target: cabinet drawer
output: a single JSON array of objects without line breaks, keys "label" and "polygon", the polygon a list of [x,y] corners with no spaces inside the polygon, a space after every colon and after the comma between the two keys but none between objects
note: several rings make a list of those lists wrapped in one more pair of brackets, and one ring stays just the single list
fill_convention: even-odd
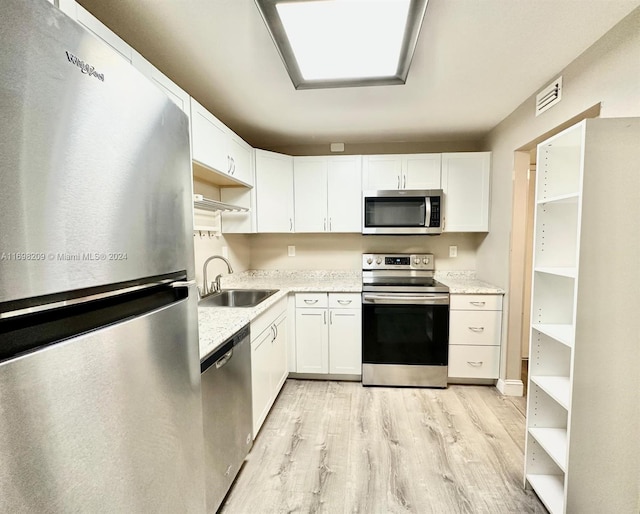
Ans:
[{"label": "cabinet drawer", "polygon": [[296,308],[312,308],[327,307],[328,305],[327,293],[299,293],[295,295]]},{"label": "cabinet drawer", "polygon": [[501,321],[501,312],[497,311],[458,311],[452,310],[450,313],[450,325],[449,344],[454,345],[500,345]]},{"label": "cabinet drawer", "polygon": [[477,310],[500,311],[502,310],[502,295],[456,295],[452,294],[450,297],[450,310]]},{"label": "cabinet drawer", "polygon": [[328,299],[330,308],[360,308],[361,304],[361,295],[358,293],[329,293]]},{"label": "cabinet drawer", "polygon": [[448,376],[458,378],[480,378],[493,379],[498,378],[499,372],[500,346],[494,346],[454,345],[449,347],[449,353]]}]

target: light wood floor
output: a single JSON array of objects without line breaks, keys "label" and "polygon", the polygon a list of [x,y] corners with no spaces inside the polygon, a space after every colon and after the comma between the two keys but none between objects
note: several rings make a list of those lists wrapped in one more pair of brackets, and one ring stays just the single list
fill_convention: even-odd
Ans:
[{"label": "light wood floor", "polygon": [[447,389],[389,388],[363,387],[360,383],[288,380],[254,443],[254,447],[220,511],[225,514],[300,513],[358,513],[367,514],[408,513],[433,514],[466,513],[545,513],[545,509],[532,492],[523,490],[524,419],[525,398],[502,397],[492,386],[451,386]]}]

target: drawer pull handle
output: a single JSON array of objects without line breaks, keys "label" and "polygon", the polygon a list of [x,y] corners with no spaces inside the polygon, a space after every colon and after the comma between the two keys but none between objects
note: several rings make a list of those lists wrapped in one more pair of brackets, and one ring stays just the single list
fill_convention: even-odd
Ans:
[{"label": "drawer pull handle", "polygon": [[306,299],[303,301],[307,304],[314,304],[318,302],[318,300],[317,299],[313,300]]},{"label": "drawer pull handle", "polygon": [[353,300],[338,300],[338,303],[342,305],[347,305],[353,302],[351,301]]},{"label": "drawer pull handle", "polygon": [[476,367],[480,367],[483,365],[483,361],[467,361],[467,363],[471,366]]},{"label": "drawer pull handle", "polygon": [[473,332],[478,333],[480,333],[484,331],[484,327],[473,327],[469,326],[468,329]]},{"label": "drawer pull handle", "polygon": [[470,301],[470,304],[475,305],[473,306],[481,307],[485,306],[486,302],[482,301]]}]

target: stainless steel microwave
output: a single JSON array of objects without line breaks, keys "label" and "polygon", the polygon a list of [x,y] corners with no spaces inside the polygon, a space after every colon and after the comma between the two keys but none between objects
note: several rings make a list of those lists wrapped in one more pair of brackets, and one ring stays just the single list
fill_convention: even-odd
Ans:
[{"label": "stainless steel microwave", "polygon": [[390,235],[435,235],[442,233],[442,212],[443,194],[442,190],[371,190],[363,192],[363,234]]}]

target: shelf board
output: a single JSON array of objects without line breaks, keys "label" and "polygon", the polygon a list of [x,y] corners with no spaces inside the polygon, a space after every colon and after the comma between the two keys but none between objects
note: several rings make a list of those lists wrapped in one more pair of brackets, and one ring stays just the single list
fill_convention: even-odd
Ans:
[{"label": "shelf board", "polygon": [[542,389],[552,398],[560,404],[563,408],[568,409],[570,397],[570,381],[568,377],[558,376],[538,376],[532,375],[530,378],[532,382],[539,386]]},{"label": "shelf board", "polygon": [[537,440],[540,445],[560,468],[564,472],[566,472],[567,452],[567,431],[563,428],[543,428],[531,427],[528,432]]},{"label": "shelf board", "polygon": [[538,496],[551,514],[562,514],[564,511],[564,479],[563,475],[552,475],[528,474],[526,477]]},{"label": "shelf board", "polygon": [[573,193],[563,194],[546,198],[538,201],[537,204],[541,205],[549,203],[568,203],[577,201],[580,197],[580,193],[575,192]]},{"label": "shelf board", "polygon": [[548,274],[565,277],[572,278],[577,278],[577,268],[573,267],[536,267],[534,271],[536,272]]},{"label": "shelf board", "polygon": [[575,333],[574,328],[572,324],[532,324],[532,328],[571,348],[574,346]]}]

